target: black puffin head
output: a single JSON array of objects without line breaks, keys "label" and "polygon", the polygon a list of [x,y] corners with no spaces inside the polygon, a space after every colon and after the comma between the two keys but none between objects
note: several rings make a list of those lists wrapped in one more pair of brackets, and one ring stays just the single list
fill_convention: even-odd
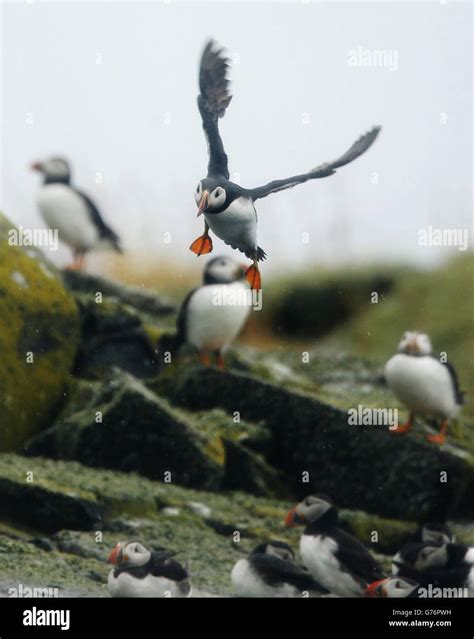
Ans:
[{"label": "black puffin head", "polygon": [[417,541],[427,543],[444,544],[453,542],[454,538],[450,528],[445,523],[430,522],[425,524],[417,530],[412,541]]},{"label": "black puffin head", "polygon": [[239,186],[221,177],[208,177],[201,180],[198,184],[195,191],[195,200],[198,207],[198,216],[203,213],[212,214],[217,214],[228,208],[232,201],[241,195],[242,192]]},{"label": "black puffin head", "polygon": [[284,542],[276,540],[272,540],[260,544],[252,551],[251,555],[261,554],[270,555],[289,562],[294,563],[295,559],[294,553],[290,546]]},{"label": "black puffin head", "polygon": [[330,498],[321,494],[317,494],[308,496],[302,501],[292,508],[286,516],[285,523],[286,527],[291,527],[324,521],[331,525],[337,523],[337,510]]},{"label": "black puffin head", "polygon": [[426,334],[415,331],[407,331],[403,334],[398,346],[398,352],[414,356],[424,356],[432,354],[432,345],[429,336]]},{"label": "black puffin head", "polygon": [[117,567],[128,568],[142,566],[148,563],[151,557],[151,552],[138,541],[127,541],[123,542],[119,542],[111,552],[109,556],[108,561]]},{"label": "black puffin head", "polygon": [[44,160],[33,162],[30,167],[33,170],[40,172],[44,177],[44,184],[59,183],[69,184],[71,177],[71,171],[69,163],[65,158],[55,156]]},{"label": "black puffin head", "polygon": [[404,598],[412,596],[418,587],[418,584],[413,580],[405,577],[394,576],[375,581],[367,586],[365,592],[367,597],[384,598]]},{"label": "black puffin head", "polygon": [[224,256],[214,258],[207,263],[203,275],[203,284],[230,284],[245,278],[245,269],[231,258]]}]

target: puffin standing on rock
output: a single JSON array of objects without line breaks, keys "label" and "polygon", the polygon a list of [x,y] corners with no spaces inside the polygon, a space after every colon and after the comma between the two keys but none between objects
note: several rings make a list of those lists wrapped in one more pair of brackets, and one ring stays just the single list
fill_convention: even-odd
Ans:
[{"label": "puffin standing on rock", "polygon": [[202,286],[191,291],[185,299],[178,314],[176,343],[178,347],[187,342],[197,350],[201,363],[209,366],[211,353],[215,354],[218,368],[224,368],[223,351],[236,337],[242,329],[248,317],[252,303],[250,291],[245,281],[245,270],[230,257],[216,257],[208,262],[204,270]]},{"label": "puffin standing on rock", "polygon": [[191,587],[188,572],[176,561],[172,558],[173,554],[165,550],[151,551],[139,542],[132,541],[118,543],[110,554],[108,561],[115,566],[108,575],[108,589],[111,597],[189,597],[191,593]]},{"label": "puffin standing on rock", "polygon": [[427,436],[428,441],[440,444],[445,442],[448,421],[457,415],[464,401],[464,396],[460,389],[456,371],[450,363],[443,362],[432,354],[432,345],[428,335],[411,331],[404,333],[398,347],[398,353],[387,362],[385,369],[385,377],[388,385],[395,395],[410,411],[408,421],[390,432],[401,434],[408,432],[412,427],[416,413],[442,418],[439,434]]},{"label": "puffin standing on rock", "polygon": [[199,255],[210,253],[213,247],[209,232],[209,228],[227,244],[245,254],[254,263],[246,270],[246,276],[253,289],[261,289],[261,278],[257,262],[265,259],[266,255],[264,251],[257,243],[257,215],[255,207],[256,200],[277,192],[314,179],[327,177],[335,173],[336,169],[353,161],[370,147],[380,131],[380,126],[375,126],[363,135],[337,160],[320,165],[306,173],[270,182],[262,186],[251,189],[246,189],[229,180],[228,159],[218,130],[218,119],[223,117],[232,97],[227,76],[229,61],[222,52],[211,39],[205,46],[200,63],[198,105],[208,146],[209,159],[207,177],[200,181],[195,191],[195,200],[198,206],[198,216],[204,213],[205,223],[204,233],[191,244],[190,250]]},{"label": "puffin standing on rock", "polygon": [[328,592],[305,570],[295,564],[295,556],[290,546],[284,542],[276,541],[270,541],[259,545],[252,551],[247,559],[240,559],[234,566],[231,573],[231,580],[237,595],[241,597],[302,597],[304,592],[316,596]]},{"label": "puffin standing on rock", "polygon": [[37,204],[44,220],[50,228],[58,231],[59,238],[73,250],[74,256],[74,261],[68,268],[72,270],[79,270],[84,266],[85,254],[91,250],[109,248],[121,253],[119,237],[103,220],[96,206],[89,197],[71,185],[71,172],[69,164],[64,158],[54,157],[31,164],[31,169],[39,172],[45,177],[37,196]]},{"label": "puffin standing on rock", "polygon": [[338,527],[338,511],[329,498],[321,495],[313,495],[306,498],[289,511],[284,523],[288,527],[306,525],[300,540],[300,553],[305,566],[320,584],[334,594],[344,597],[363,597],[368,585],[385,577],[382,569],[363,544],[355,538]]}]

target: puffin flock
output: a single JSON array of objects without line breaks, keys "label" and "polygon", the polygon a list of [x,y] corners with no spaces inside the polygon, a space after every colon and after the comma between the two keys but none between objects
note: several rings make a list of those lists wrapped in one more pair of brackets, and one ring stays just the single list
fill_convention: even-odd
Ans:
[{"label": "puffin flock", "polygon": [[[204,232],[189,247],[197,256],[212,253],[213,243],[210,232],[251,260],[250,266],[240,264],[230,257],[215,257],[205,265],[202,284],[187,295],[178,314],[175,344],[177,349],[186,344],[194,348],[203,365],[209,365],[213,357],[217,367],[224,367],[223,353],[245,325],[251,308],[249,289],[261,290],[259,264],[267,255],[257,242],[257,215],[255,203],[258,199],[315,179],[328,177],[363,154],[373,144],[382,127],[375,126],[356,140],[348,150],[336,160],[321,164],[307,172],[249,189],[229,180],[228,161],[217,123],[225,114],[231,100],[228,77],[229,61],[213,40],[205,45],[200,61],[198,107],[208,147],[209,158],[206,177],[200,180],[194,193],[199,216],[204,215]],[[462,588],[472,596],[474,589],[474,549],[455,542],[448,528],[441,524],[425,524],[393,558],[393,574],[388,576],[363,544],[338,526],[338,512],[331,500],[321,495],[307,496],[289,512],[285,522],[288,527],[305,526],[300,542],[300,553],[304,566],[297,565],[291,546],[277,540],[262,541],[246,559],[240,559],[233,568],[230,577],[236,595],[243,597],[294,597],[306,592],[309,596],[372,597],[419,597],[421,587]],[[386,363],[385,376],[388,387],[409,412],[408,421],[389,431],[397,435],[407,433],[414,425],[416,414],[440,420],[439,432],[428,435],[428,441],[441,445],[445,443],[449,421],[456,417],[464,401],[455,370],[451,364],[435,355],[428,335],[413,331],[404,332],[396,353]],[[30,165],[44,177],[36,199],[45,223],[72,249],[74,260],[69,269],[84,268],[86,254],[92,250],[111,249],[121,252],[120,238],[103,219],[97,207],[90,198],[71,184],[71,167],[63,157],[52,157]],[[108,580],[109,593],[114,597],[189,597],[192,591],[189,574],[167,549],[149,550],[137,540],[117,543],[108,560],[114,565]],[[241,301],[236,304],[216,304],[216,295],[229,295]]]},{"label": "puffin flock", "polygon": [[[337,508],[328,497],[321,494],[307,497],[288,512],[284,523],[286,527],[304,526],[299,545],[303,566],[296,565],[293,549],[285,542],[273,540],[261,543],[245,558],[239,559],[232,568],[230,578],[235,595],[239,597],[329,597],[420,598],[432,596],[444,596],[449,588],[450,596],[474,597],[474,548],[456,543],[447,525],[438,523],[427,523],[418,529],[411,538],[392,559],[392,575],[387,575],[378,562],[360,541],[339,527]],[[137,541],[119,542],[108,557],[113,566],[108,578],[108,587],[111,597],[189,597],[192,593],[189,572],[173,558],[173,554],[163,549],[151,551]]]}]

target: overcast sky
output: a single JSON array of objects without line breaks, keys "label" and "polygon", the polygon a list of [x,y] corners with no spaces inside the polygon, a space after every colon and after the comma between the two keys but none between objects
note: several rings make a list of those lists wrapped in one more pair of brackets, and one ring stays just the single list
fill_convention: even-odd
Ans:
[{"label": "overcast sky", "polygon": [[[152,2],[148,3],[41,3],[37,1],[3,5],[3,45],[2,206],[11,219],[24,226],[42,225],[34,204],[39,177],[26,169],[31,161],[53,154],[66,155],[73,163],[74,183],[94,197],[105,219],[122,235],[126,249],[165,259],[169,254],[190,264],[196,259],[187,247],[202,231],[202,217],[197,221],[193,190],[206,171],[206,148],[196,105],[198,60],[205,39],[211,35],[227,47],[234,62],[231,74],[234,98],[220,126],[234,178],[249,187],[305,171],[340,154],[372,124],[382,124],[385,130],[367,154],[328,179],[315,181],[259,201],[259,243],[269,254],[268,268],[298,268],[307,263],[359,262],[369,259],[394,259],[430,265],[458,251],[418,247],[418,229],[427,227],[470,228],[472,199],[472,8],[470,3],[255,3]],[[362,57],[375,50],[384,50],[384,66],[361,66]],[[164,243],[164,233],[171,232],[171,246]],[[310,243],[301,242],[306,231]]]}]

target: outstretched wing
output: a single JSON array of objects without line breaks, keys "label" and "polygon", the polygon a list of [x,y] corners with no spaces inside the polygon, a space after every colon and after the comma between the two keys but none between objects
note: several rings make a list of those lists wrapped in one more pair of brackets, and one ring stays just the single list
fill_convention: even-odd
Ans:
[{"label": "outstretched wing", "polygon": [[359,137],[347,151],[335,161],[323,164],[306,173],[279,180],[273,181],[263,186],[248,190],[248,194],[255,200],[279,191],[284,190],[313,179],[326,177],[335,173],[336,169],[341,167],[351,162],[364,153],[373,143],[381,130],[381,126],[375,126],[366,133]]},{"label": "outstretched wing", "polygon": [[199,76],[200,95],[198,97],[198,105],[208,145],[209,160],[208,167],[208,176],[215,176],[220,175],[229,178],[228,165],[228,159],[218,129],[218,119],[223,117],[232,97],[229,90],[229,82],[227,78],[227,72],[229,68],[229,61],[223,54],[223,50],[217,47],[215,41],[211,40],[206,44],[201,58]]}]

